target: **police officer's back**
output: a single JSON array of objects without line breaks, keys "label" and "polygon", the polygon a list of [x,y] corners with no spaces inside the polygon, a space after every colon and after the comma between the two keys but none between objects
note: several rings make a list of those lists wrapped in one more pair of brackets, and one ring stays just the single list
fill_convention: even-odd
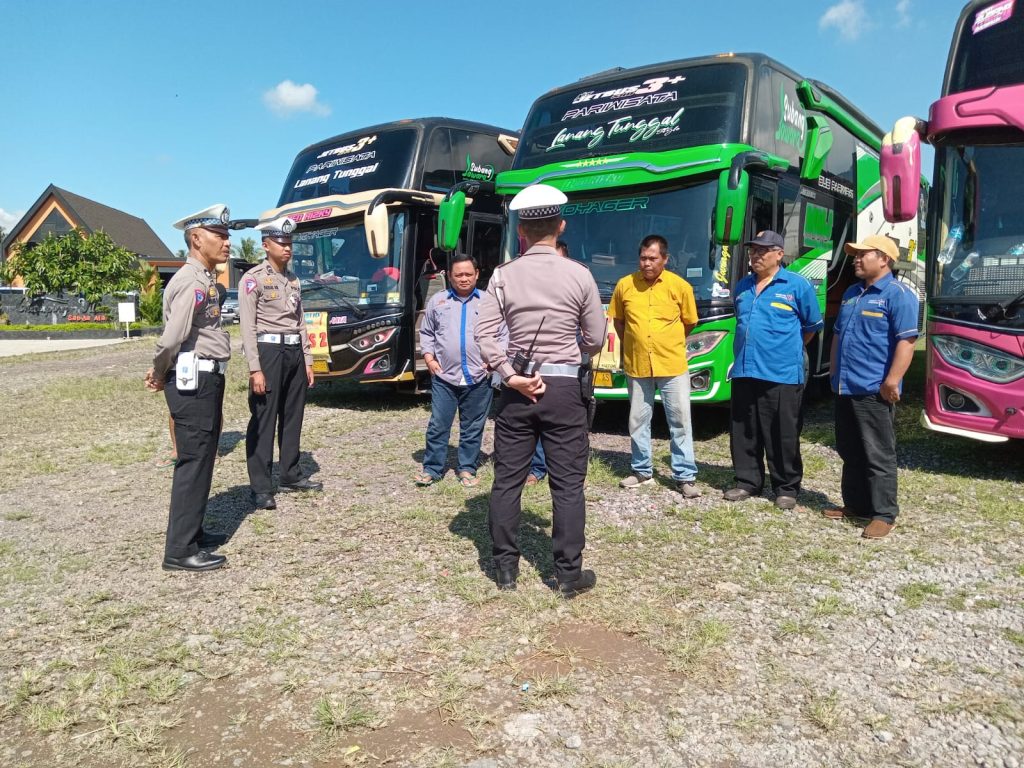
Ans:
[{"label": "police officer's back", "polygon": [[179,220],[174,226],[184,231],[189,250],[186,262],[172,278],[165,289],[163,306],[164,326],[150,370],[146,373],[146,386],[155,392],[163,389],[174,424],[178,458],[174,471],[163,567],[168,570],[204,571],[218,568],[226,562],[226,557],[207,551],[224,541],[224,537],[205,533],[202,528],[221,428],[225,373],[230,354],[230,342],[227,332],[221,329],[220,310],[215,274],[216,265],[227,262],[230,251],[228,232],[229,211],[225,205],[215,205]]},{"label": "police officer's back", "polygon": [[[491,495],[489,520],[499,589],[515,589],[520,551],[517,542],[522,490],[538,438],[542,441],[548,465],[553,505],[553,549],[556,580],[562,594],[570,597],[595,585],[594,572],[582,570],[585,512],[584,485],[589,457],[587,422],[588,393],[583,392],[580,352],[595,352],[601,348],[606,324],[596,284],[587,268],[560,255],[555,248],[557,236],[565,229],[560,207],[566,200],[565,195],[548,185],[535,185],[520,192],[509,206],[520,214],[519,233],[528,245],[521,258],[495,269],[479,314],[476,334],[485,362],[500,373],[503,383],[495,427],[495,477]],[[498,332],[503,320],[508,330],[507,353]]]}]

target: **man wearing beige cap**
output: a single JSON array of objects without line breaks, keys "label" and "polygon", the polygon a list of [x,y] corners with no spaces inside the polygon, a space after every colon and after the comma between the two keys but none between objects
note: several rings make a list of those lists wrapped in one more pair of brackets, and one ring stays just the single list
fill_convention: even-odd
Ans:
[{"label": "man wearing beige cap", "polygon": [[226,366],[230,357],[230,339],[222,328],[215,274],[217,266],[226,262],[230,252],[228,229],[230,214],[226,205],[217,204],[179,220],[174,226],[183,231],[189,250],[186,262],[168,282],[163,299],[164,328],[144,384],[152,391],[164,391],[174,426],[177,460],[174,470],[163,566],[164,570],[207,571],[223,566],[227,558],[211,551],[226,538],[202,530],[221,428]]},{"label": "man wearing beige cap", "polygon": [[835,421],[837,449],[843,461],[842,480],[843,508],[824,510],[825,517],[835,520],[846,518],[870,520],[862,532],[863,538],[883,538],[892,530],[898,513],[897,494],[897,463],[895,437],[895,405],[900,399],[903,378],[913,358],[914,345],[918,336],[918,297],[912,289],[896,280],[892,271],[899,254],[896,242],[883,235],[870,235],[861,242],[847,244],[844,251],[853,259],[855,274],[862,281],[850,287],[843,296],[831,346],[831,383],[835,394]]}]

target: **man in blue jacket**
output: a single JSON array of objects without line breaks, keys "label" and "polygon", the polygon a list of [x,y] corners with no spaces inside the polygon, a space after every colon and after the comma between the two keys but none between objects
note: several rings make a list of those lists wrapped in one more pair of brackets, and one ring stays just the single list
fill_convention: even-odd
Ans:
[{"label": "man in blue jacket", "polygon": [[746,243],[752,272],[737,284],[735,294],[736,328],[732,382],[730,443],[735,475],[735,486],[723,492],[726,500],[739,501],[761,493],[765,478],[764,457],[767,461],[777,508],[788,510],[795,508],[803,471],[800,444],[802,425],[801,405],[804,386],[804,346],[823,326],[817,299],[812,285],[802,276],[782,268],[785,240],[780,234],[765,229]]},{"label": "man in blue jacket", "polygon": [[863,538],[883,538],[892,530],[898,513],[897,494],[897,463],[895,439],[895,405],[900,399],[903,378],[912,360],[918,332],[919,301],[915,291],[894,278],[893,269],[899,254],[896,242],[883,235],[870,235],[861,243],[848,243],[844,249],[854,260],[855,275],[862,281],[850,287],[844,294],[831,347],[831,384],[835,394],[835,421],[837,450],[843,461],[842,480],[843,508],[824,510],[825,517],[835,520],[850,518],[871,520],[862,532]]}]

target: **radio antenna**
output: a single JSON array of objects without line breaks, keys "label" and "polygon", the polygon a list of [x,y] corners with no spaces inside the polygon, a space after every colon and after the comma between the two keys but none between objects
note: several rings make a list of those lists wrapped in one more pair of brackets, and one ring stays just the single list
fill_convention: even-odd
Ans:
[{"label": "radio antenna", "polygon": [[531,344],[526,357],[532,358],[534,351],[536,342],[540,332],[544,324],[545,316],[542,316],[542,318]]}]

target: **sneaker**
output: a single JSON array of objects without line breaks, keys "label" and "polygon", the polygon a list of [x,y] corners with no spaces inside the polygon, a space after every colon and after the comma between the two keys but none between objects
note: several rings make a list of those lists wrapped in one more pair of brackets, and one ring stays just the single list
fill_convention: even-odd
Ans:
[{"label": "sneaker", "polygon": [[701,497],[703,494],[697,487],[694,481],[679,481],[677,484],[677,491],[685,498],[689,499]]},{"label": "sneaker", "polygon": [[620,480],[619,486],[622,488],[634,489],[643,486],[654,484],[653,476],[647,476],[632,474]]},{"label": "sneaker", "polygon": [[863,530],[862,537],[868,539],[880,539],[886,537],[894,527],[894,524],[881,519],[873,519]]}]

